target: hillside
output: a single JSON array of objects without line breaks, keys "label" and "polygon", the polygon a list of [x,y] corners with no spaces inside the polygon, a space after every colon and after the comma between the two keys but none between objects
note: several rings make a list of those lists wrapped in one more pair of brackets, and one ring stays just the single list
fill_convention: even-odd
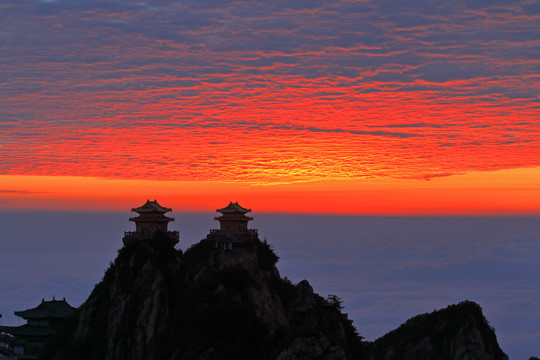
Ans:
[{"label": "hillside", "polygon": [[123,247],[87,300],[49,343],[42,357],[47,360],[70,359],[144,360],[155,359],[171,360],[190,359],[277,359],[282,360],[305,359],[367,359],[371,360],[446,359],[507,359],[499,347],[494,333],[483,316],[480,308],[476,303],[465,302],[431,314],[420,315],[374,342],[364,342],[347,316],[341,313],[341,300],[336,296],[320,297],[306,280],[294,285],[286,277],[282,278],[276,266],[278,258],[269,245],[257,239],[236,245],[233,249],[216,248],[211,241],[203,240],[183,252],[173,248],[167,236],[157,236],[150,240],[128,243]]},{"label": "hillside", "polygon": [[452,305],[442,310],[435,311],[429,314],[418,315],[408,320],[398,328],[390,332],[369,345],[370,360],[414,360],[418,359],[433,360],[508,360],[498,345],[494,330],[483,315],[481,307],[473,302],[465,301],[456,305]]},{"label": "hillside", "polygon": [[123,247],[78,313],[48,346],[43,359],[194,359],[290,359],[294,354],[309,353],[313,358],[343,359],[361,356],[362,342],[351,322],[341,313],[335,300],[328,301],[317,295],[306,280],[295,285],[280,276],[275,264],[278,258],[265,242],[253,241],[233,250],[216,249],[209,241],[202,241],[183,253],[171,247],[166,239],[156,238],[152,241],[133,243]]}]

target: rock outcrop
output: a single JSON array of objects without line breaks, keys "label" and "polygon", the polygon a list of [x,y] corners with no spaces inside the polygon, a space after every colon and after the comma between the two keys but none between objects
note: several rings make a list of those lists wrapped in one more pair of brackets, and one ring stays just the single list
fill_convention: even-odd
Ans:
[{"label": "rock outcrop", "polygon": [[184,253],[171,247],[167,241],[156,238],[150,241],[130,243],[121,249],[117,257],[78,312],[47,346],[43,359],[88,359],[129,360],[168,359],[298,359],[308,353],[314,359],[347,359],[360,356],[362,342],[351,322],[340,312],[339,308],[315,293],[306,280],[296,285],[281,277],[275,265],[278,258],[266,242],[252,241],[228,250],[216,248],[206,240],[193,246]]},{"label": "rock outcrop", "polygon": [[374,342],[363,342],[352,323],[341,311],[341,300],[333,294],[326,299],[316,294],[306,279],[295,285],[280,275],[275,265],[278,258],[267,243],[256,240],[240,244],[232,249],[215,248],[212,242],[204,240],[183,252],[173,248],[167,239],[157,236],[153,240],[133,242],[123,247],[87,300],[49,343],[42,359],[112,360],[249,359],[299,360],[304,359],[333,360],[358,359],[375,360],[420,359],[500,360],[507,359],[498,346],[495,335],[475,303],[465,302],[431,314],[417,316]]},{"label": "rock outcrop", "polygon": [[494,330],[485,318],[479,305],[468,300],[455,305],[451,305],[445,309],[426,314],[419,315],[410,319],[399,327],[370,344],[370,360],[416,360],[420,359],[431,360],[509,360],[498,345]]}]

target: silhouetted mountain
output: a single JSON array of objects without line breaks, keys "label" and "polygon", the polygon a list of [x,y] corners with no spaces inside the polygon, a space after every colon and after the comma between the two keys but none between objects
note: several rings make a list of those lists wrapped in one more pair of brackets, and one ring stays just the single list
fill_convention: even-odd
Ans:
[{"label": "silhouetted mountain", "polygon": [[79,311],[47,346],[43,359],[107,359],[111,360],[126,359],[293,359],[296,354],[310,354],[310,358],[343,359],[360,356],[362,342],[351,322],[339,311],[339,299],[326,300],[314,293],[307,280],[294,285],[286,279],[281,278],[275,264],[278,258],[266,243],[258,240],[248,242],[231,250],[217,249],[210,241],[202,241],[183,252],[174,249],[167,240],[156,238],[152,241],[131,243],[120,250],[118,256]]},{"label": "silhouetted mountain", "polygon": [[479,305],[468,300],[455,305],[449,306],[445,309],[413,317],[397,328],[370,344],[371,360],[473,360],[507,360],[508,358],[502,351],[498,345],[494,330],[485,318]]},{"label": "silhouetted mountain", "polygon": [[295,285],[280,275],[275,265],[278,258],[267,243],[255,240],[236,245],[233,249],[216,248],[211,241],[202,241],[183,252],[173,249],[168,239],[157,237],[150,241],[132,242],[123,247],[87,300],[51,341],[44,352],[43,359],[171,360],[184,359],[277,359],[282,360],[305,359],[386,359],[506,359],[497,343],[495,335],[483,316],[479,306],[470,302],[465,302],[431,314],[417,316],[373,343],[363,342],[351,322],[341,311],[341,300],[335,295],[326,299],[316,294],[306,280]]}]

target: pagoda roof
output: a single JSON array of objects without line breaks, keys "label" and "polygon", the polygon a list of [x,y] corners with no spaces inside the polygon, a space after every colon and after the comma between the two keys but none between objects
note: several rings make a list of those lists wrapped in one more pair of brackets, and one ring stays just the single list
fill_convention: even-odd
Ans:
[{"label": "pagoda roof", "polygon": [[34,308],[21,311],[15,311],[14,314],[25,319],[37,319],[60,318],[65,318],[69,316],[75,312],[75,308],[68,304],[65,299],[61,300],[55,300],[54,297],[52,301],[48,301],[42,300],[41,304]]},{"label": "pagoda roof", "polygon": [[238,202],[233,203],[232,200],[227,206],[221,209],[217,209],[216,211],[224,214],[240,213],[244,214],[248,212],[251,212],[251,209],[244,208],[238,204]]},{"label": "pagoda roof", "polygon": [[164,213],[172,211],[172,210],[173,209],[164,207],[158,204],[156,200],[153,201],[147,200],[147,202],[143,205],[137,208],[132,208],[131,210],[140,214],[143,213],[150,213],[155,212],[160,213]]},{"label": "pagoda roof", "polygon": [[135,217],[129,218],[130,221],[139,222],[166,222],[175,221],[175,219],[170,217],[168,217],[162,214],[142,214],[140,215]]},{"label": "pagoda roof", "polygon": [[234,222],[243,221],[249,221],[253,220],[253,217],[249,217],[242,214],[236,217],[230,217],[228,213],[224,215],[217,217],[215,217],[214,220],[223,221],[230,221]]}]

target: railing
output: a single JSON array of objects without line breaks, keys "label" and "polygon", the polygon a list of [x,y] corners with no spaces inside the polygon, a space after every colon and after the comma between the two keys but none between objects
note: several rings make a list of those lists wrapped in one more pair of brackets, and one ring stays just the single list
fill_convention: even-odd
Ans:
[{"label": "railing", "polygon": [[[124,233],[124,237],[127,238],[151,238],[156,234],[146,235],[142,234],[135,231],[125,231]],[[174,239],[179,240],[179,231],[168,231],[167,234],[170,238]]]},{"label": "railing", "polygon": [[254,235],[258,235],[258,230],[256,229],[248,229],[246,233],[246,231],[237,231],[237,232],[219,229],[212,229],[211,228],[210,233],[216,233],[231,234],[235,235],[236,234],[244,234],[248,233]]},{"label": "railing", "polygon": [[209,235],[212,237],[216,237],[223,238],[223,241],[238,241],[253,240],[258,238],[258,229],[249,229],[246,231],[230,231],[218,229],[211,229]]}]

